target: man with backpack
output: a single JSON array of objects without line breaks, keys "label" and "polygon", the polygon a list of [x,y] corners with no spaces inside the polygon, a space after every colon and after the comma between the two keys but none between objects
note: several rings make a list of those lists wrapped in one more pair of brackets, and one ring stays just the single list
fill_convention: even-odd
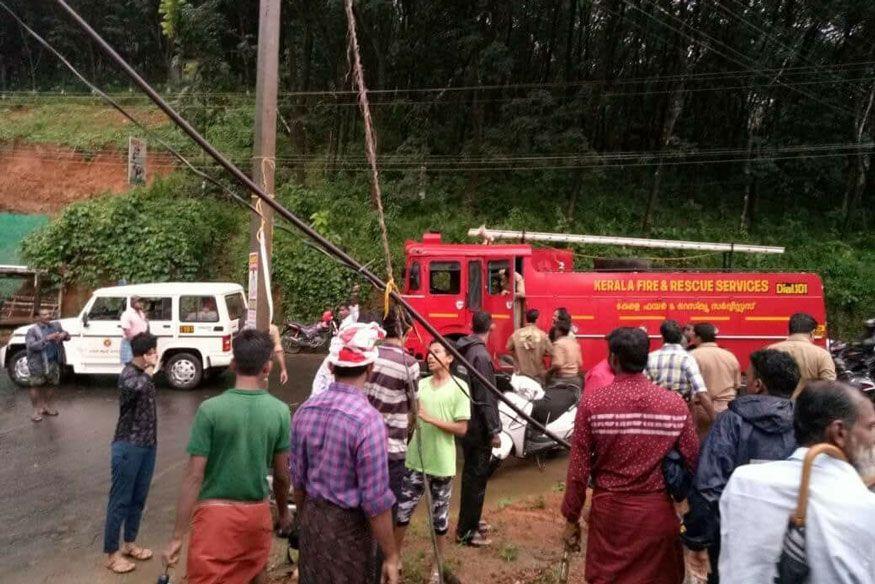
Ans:
[{"label": "man with backpack", "polygon": [[767,349],[753,353],[750,358],[748,394],[740,397],[731,402],[727,411],[718,416],[702,446],[696,475],[689,499],[690,510],[683,519],[685,528],[682,539],[686,547],[693,552],[693,560],[698,572],[705,573],[710,562],[709,584],[718,582],[717,570],[720,539],[719,499],[730,477],[737,467],[756,461],[784,460],[794,452],[796,445],[793,428],[793,403],[790,398],[799,380],[799,368],[789,354],[775,350]]}]

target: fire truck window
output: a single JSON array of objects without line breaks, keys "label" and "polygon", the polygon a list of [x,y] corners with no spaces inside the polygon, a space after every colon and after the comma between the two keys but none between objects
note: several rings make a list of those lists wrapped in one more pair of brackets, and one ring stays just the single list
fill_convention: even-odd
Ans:
[{"label": "fire truck window", "polygon": [[408,286],[410,291],[416,291],[420,289],[421,281],[421,275],[420,264],[417,262],[415,262],[411,265],[408,282]]},{"label": "fire truck window", "polygon": [[444,294],[448,295],[455,294],[459,294],[461,290],[461,268],[459,262],[432,262],[430,265],[430,293],[439,295]]},{"label": "fire truck window", "polygon": [[509,261],[504,260],[502,261],[492,261],[488,263],[489,279],[488,284],[489,288],[488,290],[490,295],[500,295],[502,292],[502,271],[509,269]]},{"label": "fire truck window", "polygon": [[468,283],[467,306],[469,310],[478,311],[482,308],[482,263],[479,261],[468,261]]}]

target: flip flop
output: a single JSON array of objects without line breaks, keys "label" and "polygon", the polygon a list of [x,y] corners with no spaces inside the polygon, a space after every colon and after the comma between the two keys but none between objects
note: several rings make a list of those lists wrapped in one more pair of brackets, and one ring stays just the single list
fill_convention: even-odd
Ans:
[{"label": "flip flop", "polygon": [[144,561],[151,559],[153,556],[153,552],[149,549],[134,545],[131,545],[122,551],[123,555],[133,558],[137,560]]},{"label": "flip flop", "polygon": [[132,562],[120,557],[117,557],[112,560],[108,560],[105,564],[105,567],[116,574],[124,574],[132,572],[136,569],[136,565]]},{"label": "flip flop", "polygon": [[42,415],[38,414],[35,414],[31,416],[31,421],[34,422],[41,422],[43,419]]},{"label": "flip flop", "polygon": [[45,416],[50,416],[54,417],[59,415],[59,411],[55,409],[44,409],[41,413]]}]

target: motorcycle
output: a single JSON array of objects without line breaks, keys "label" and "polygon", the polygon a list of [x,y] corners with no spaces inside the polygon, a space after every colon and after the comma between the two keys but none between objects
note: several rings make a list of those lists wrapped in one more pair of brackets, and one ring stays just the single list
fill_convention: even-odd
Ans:
[{"label": "motorcycle", "polygon": [[281,334],[281,341],[284,351],[289,354],[296,354],[305,349],[310,350],[319,350],[327,347],[332,337],[338,330],[330,311],[325,311],[320,322],[309,325],[293,321],[287,322]]},{"label": "motorcycle", "polygon": [[[512,454],[518,458],[539,457],[560,448],[554,441],[536,430],[530,429],[526,420],[522,419],[505,402],[499,402],[499,413],[502,425],[502,431],[500,435],[501,446],[493,448],[491,466],[493,471]],[[526,414],[531,415],[535,402],[546,395],[539,381],[526,376],[513,374],[507,384],[500,383],[500,388],[504,390],[504,395]],[[547,422],[546,426],[552,433],[568,441],[573,434],[575,417],[577,412],[577,404],[575,403],[555,418]]]},{"label": "motorcycle", "polygon": [[830,352],[835,363],[837,379],[858,388],[875,400],[875,319],[871,319],[866,322],[866,332],[859,342],[853,342],[831,341],[829,345]]}]

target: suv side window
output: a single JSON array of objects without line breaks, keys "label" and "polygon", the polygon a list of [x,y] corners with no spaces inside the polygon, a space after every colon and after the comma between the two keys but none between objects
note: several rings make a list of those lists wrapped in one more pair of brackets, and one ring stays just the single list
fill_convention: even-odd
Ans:
[{"label": "suv side window", "polygon": [[459,294],[461,287],[461,267],[459,262],[451,261],[445,262],[430,262],[430,293],[438,295],[450,295]]},{"label": "suv side window", "polygon": [[169,321],[173,320],[172,311],[172,298],[168,297],[143,297],[141,301],[147,320],[154,321]]},{"label": "suv side window", "polygon": [[239,319],[245,318],[246,314],[246,307],[242,293],[238,293],[225,296],[226,306],[228,311],[229,319],[232,321]]},{"label": "suv side window", "polygon": [[116,321],[120,320],[121,316],[125,309],[126,305],[126,299],[121,297],[97,297],[88,314],[88,319],[92,321]]},{"label": "suv side window", "polygon": [[179,312],[179,318],[181,322],[204,322],[213,323],[219,321],[219,317],[216,300],[213,296],[182,296],[180,299]]}]

